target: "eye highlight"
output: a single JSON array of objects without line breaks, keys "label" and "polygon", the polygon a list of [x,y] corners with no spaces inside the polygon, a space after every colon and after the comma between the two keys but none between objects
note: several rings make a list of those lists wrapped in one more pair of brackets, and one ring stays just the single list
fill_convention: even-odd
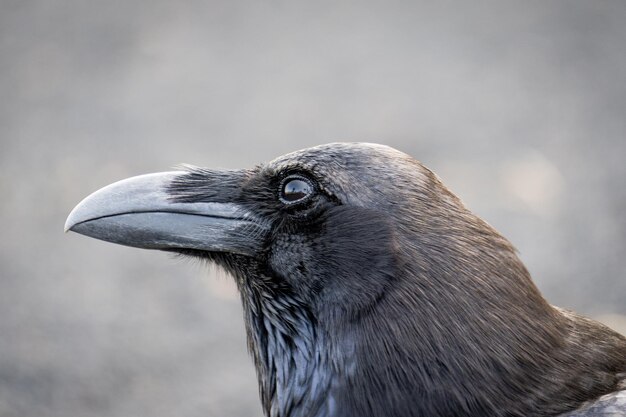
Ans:
[{"label": "eye highlight", "polygon": [[310,180],[300,176],[289,176],[283,180],[280,189],[280,198],[283,203],[288,204],[292,204],[304,201],[310,197],[314,192],[315,189]]}]

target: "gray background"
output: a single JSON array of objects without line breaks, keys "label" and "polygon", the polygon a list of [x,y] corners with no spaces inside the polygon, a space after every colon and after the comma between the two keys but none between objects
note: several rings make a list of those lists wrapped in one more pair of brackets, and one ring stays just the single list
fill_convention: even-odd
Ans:
[{"label": "gray background", "polygon": [[66,216],[78,200],[102,186],[131,175],[166,170],[181,162],[214,167],[247,167],[292,150],[330,141],[368,141],[385,143],[411,154],[433,169],[473,209],[512,241],[548,300],[601,320],[626,333],[626,295],[626,1],[417,2],[271,1],[140,1],[0,0],[0,416],[260,416],[253,368],[246,352],[239,300],[228,276],[197,262],[177,259],[165,254],[112,245],[61,231]]}]

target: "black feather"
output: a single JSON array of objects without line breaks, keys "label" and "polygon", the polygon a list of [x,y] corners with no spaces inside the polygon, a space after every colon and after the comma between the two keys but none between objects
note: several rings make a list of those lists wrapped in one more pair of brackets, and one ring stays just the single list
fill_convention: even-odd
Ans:
[{"label": "black feather", "polygon": [[[427,169],[408,156],[387,147],[363,144],[331,144],[287,155],[236,178],[241,183],[225,182],[238,201],[268,219],[272,226],[265,238],[265,251],[256,259],[224,254],[209,255],[235,275],[241,291],[250,346],[257,368],[265,414],[278,417],[331,416],[353,417],[466,416],[552,416],[572,410],[591,400],[619,389],[626,370],[626,339],[600,324],[550,306],[539,293],[509,242],[471,212]],[[276,196],[281,177],[296,172],[314,180],[319,193],[302,208],[284,207]],[[195,170],[172,186],[172,196],[200,200],[215,198],[203,188],[215,189],[211,172]]]},{"label": "black feather", "polygon": [[[256,365],[264,411],[268,417],[372,417],[555,416],[566,412],[569,417],[626,415],[625,395],[617,392],[626,388],[626,338],[600,324],[550,305],[538,291],[509,241],[472,213],[427,168],[405,154],[385,146],[368,144],[330,144],[292,153],[250,170],[224,171],[190,168],[167,186],[168,199],[175,203],[228,203],[242,209],[228,212],[253,214],[233,229],[223,225],[238,218],[230,217],[214,222],[234,241],[214,252],[175,248],[179,252],[209,259],[226,268],[235,278],[242,298],[250,352]],[[289,201],[281,196],[284,183],[291,175],[305,182],[301,192]],[[237,254],[222,251],[230,246],[239,248]]]}]

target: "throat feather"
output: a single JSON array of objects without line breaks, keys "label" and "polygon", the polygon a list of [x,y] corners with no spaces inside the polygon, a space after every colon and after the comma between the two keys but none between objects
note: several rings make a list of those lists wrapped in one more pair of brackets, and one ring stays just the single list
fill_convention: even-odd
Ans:
[{"label": "throat feather", "polygon": [[281,291],[269,292],[264,288],[261,292],[250,293],[244,303],[247,318],[246,322],[250,348],[255,361],[260,385],[261,398],[266,415],[270,417],[331,416],[329,406],[332,402],[329,392],[333,378],[330,363],[326,354],[324,335],[317,330],[316,319],[307,307],[294,295]]}]

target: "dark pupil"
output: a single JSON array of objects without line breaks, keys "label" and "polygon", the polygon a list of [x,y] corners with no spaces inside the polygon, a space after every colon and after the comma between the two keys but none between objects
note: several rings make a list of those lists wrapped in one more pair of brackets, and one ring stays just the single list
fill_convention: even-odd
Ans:
[{"label": "dark pupil", "polygon": [[284,186],[283,192],[283,196],[284,200],[292,202],[299,200],[307,196],[311,193],[311,186],[306,181],[295,179],[287,182]]}]

